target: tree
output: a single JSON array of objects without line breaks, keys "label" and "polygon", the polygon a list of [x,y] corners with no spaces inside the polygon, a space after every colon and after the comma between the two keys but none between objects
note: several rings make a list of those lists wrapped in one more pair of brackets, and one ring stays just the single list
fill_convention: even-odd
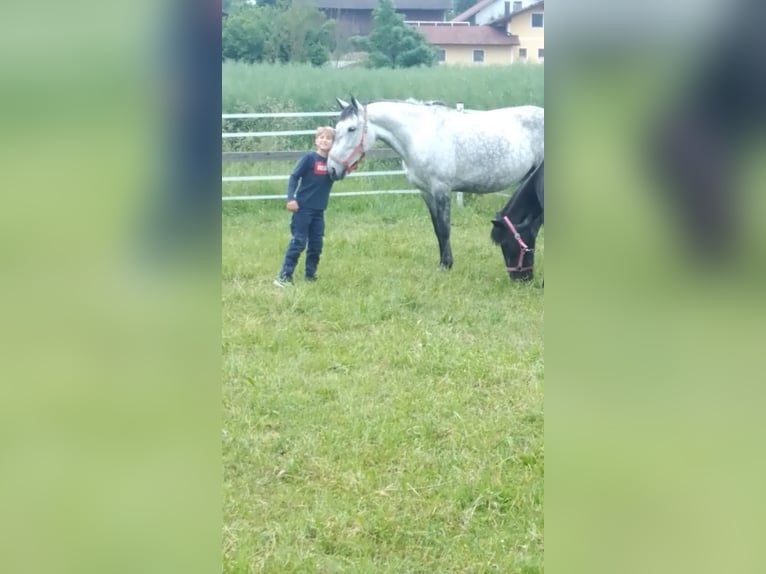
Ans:
[{"label": "tree", "polygon": [[250,63],[263,61],[265,46],[269,36],[268,17],[264,10],[253,7],[244,7],[231,14],[224,21],[222,31],[222,55],[224,59],[240,60]]},{"label": "tree", "polygon": [[294,0],[290,2],[283,0],[278,4],[278,12],[275,16],[273,27],[276,34],[280,39],[278,43],[281,55],[279,61],[304,62],[309,62],[315,65],[322,65],[329,60],[330,53],[334,47],[334,21],[328,21],[313,3],[306,0]]},{"label": "tree", "polygon": [[[222,10],[227,13],[231,14],[239,10],[244,7],[256,5],[250,0],[222,0]],[[273,4],[275,0],[258,0],[257,5]]]},{"label": "tree", "polygon": [[280,0],[276,6],[263,5],[260,1],[257,6],[243,5],[224,20],[222,34],[222,55],[224,59],[241,60],[249,63],[258,62],[308,62],[318,66],[327,62],[331,51],[334,47],[334,21],[327,21],[319,10],[307,0]]},{"label": "tree", "polygon": [[402,17],[396,13],[392,0],[379,0],[379,4],[373,12],[373,27],[369,36],[355,39],[355,44],[360,48],[368,53],[368,65],[374,68],[389,67],[394,68],[422,65],[431,66],[436,62],[436,49],[428,43],[424,36],[416,29],[405,24]]}]

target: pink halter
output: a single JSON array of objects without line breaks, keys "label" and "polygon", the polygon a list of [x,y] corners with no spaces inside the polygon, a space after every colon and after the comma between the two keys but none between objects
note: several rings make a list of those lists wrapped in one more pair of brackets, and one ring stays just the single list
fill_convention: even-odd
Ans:
[{"label": "pink halter", "polygon": [[520,248],[519,256],[516,267],[506,267],[508,272],[515,272],[533,270],[532,266],[523,267],[523,260],[526,253],[534,251],[535,250],[529,248],[522,238],[520,234],[507,216],[503,216],[503,220],[512,233]]}]

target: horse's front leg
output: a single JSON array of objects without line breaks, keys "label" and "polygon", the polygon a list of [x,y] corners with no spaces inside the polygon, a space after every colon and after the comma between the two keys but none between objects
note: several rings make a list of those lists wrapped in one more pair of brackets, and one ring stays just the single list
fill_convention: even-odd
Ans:
[{"label": "horse's front leg", "polygon": [[439,244],[440,256],[440,266],[447,269],[451,268],[453,264],[450,242],[450,192],[447,188],[434,191],[421,191],[421,194],[429,210],[434,230]]}]

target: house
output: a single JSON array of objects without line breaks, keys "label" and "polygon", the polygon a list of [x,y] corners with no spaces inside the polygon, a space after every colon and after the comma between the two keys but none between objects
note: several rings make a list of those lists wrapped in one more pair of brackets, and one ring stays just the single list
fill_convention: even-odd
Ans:
[{"label": "house", "polygon": [[504,24],[509,34],[513,34],[519,38],[519,44],[513,48],[513,61],[526,61],[538,63],[544,62],[544,1],[534,2],[523,8],[495,21],[494,25]]},{"label": "house", "polygon": [[477,25],[484,25],[499,29],[519,40],[511,48],[511,62],[527,61],[532,62],[544,62],[544,0],[534,1],[482,0],[471,8],[456,16],[451,22],[467,22]]},{"label": "house", "polygon": [[512,49],[519,44],[519,39],[491,26],[474,26],[467,22],[408,22],[422,33],[431,44],[437,47],[439,62],[447,64],[510,64],[512,60]]},{"label": "house", "polygon": [[474,25],[490,25],[493,21],[525,8],[531,4],[535,3],[535,0],[510,1],[504,0],[481,0],[472,7],[454,17],[451,21],[456,22],[469,22]]},{"label": "house", "polygon": [[[372,11],[378,6],[378,0],[314,0],[318,8],[329,18],[336,20],[336,30],[339,36],[345,38],[356,35],[368,35],[372,28]],[[397,13],[401,14],[405,20],[430,21],[444,21],[448,10],[452,9],[452,0],[392,0]]]}]

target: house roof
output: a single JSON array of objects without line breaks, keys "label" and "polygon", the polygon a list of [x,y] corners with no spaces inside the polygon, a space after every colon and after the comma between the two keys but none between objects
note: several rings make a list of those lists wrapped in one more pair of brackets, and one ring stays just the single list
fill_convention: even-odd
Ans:
[{"label": "house roof", "polygon": [[518,45],[519,41],[517,36],[505,34],[490,26],[418,26],[417,28],[431,44],[438,45]]},{"label": "house roof", "polygon": [[466,21],[482,9],[496,1],[497,0],[481,0],[473,6],[469,8],[463,12],[454,17],[450,22],[457,22]]},{"label": "house roof", "polygon": [[504,16],[494,20],[489,24],[494,25],[507,22],[514,17],[525,12],[539,9],[544,7],[544,0],[540,0],[529,5],[521,9],[511,13],[510,16]]},{"label": "house roof", "polygon": [[[486,7],[494,3],[497,0],[481,0],[475,5],[454,17],[450,22],[457,22],[466,21]],[[511,17],[515,15],[529,10],[538,8],[544,4],[544,0],[540,0],[540,1],[532,3],[516,11],[511,13]],[[507,21],[509,17],[501,17],[494,21],[493,24],[498,22]]]},{"label": "house roof", "polygon": [[[360,10],[372,10],[378,7],[378,0],[314,0],[318,8],[327,9]],[[398,10],[441,10],[446,11],[452,8],[452,0],[393,0],[394,7]]]},{"label": "house roof", "polygon": [[514,14],[516,14],[535,9],[542,7],[544,4],[544,0],[540,0],[536,2],[534,2],[523,8],[515,12]]}]

